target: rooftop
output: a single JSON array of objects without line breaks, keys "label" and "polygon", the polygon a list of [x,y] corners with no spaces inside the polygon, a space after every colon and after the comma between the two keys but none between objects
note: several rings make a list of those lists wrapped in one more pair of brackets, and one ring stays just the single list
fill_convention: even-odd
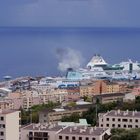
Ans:
[{"label": "rooftop", "polygon": [[95,95],[95,97],[107,97],[120,96],[125,96],[126,93],[117,93],[107,94],[103,94],[103,93],[100,95]]},{"label": "rooftop", "polygon": [[31,124],[23,128],[23,129],[30,130],[35,131],[33,130],[38,131],[58,131],[64,128],[63,126],[59,126],[55,124],[48,124],[46,123],[42,124],[38,123],[40,124]]},{"label": "rooftop", "polygon": [[0,110],[0,115],[4,115],[12,113],[19,111],[17,110]]},{"label": "rooftop", "polygon": [[63,108],[59,107],[61,108],[49,109],[45,109],[41,111],[40,112],[40,113],[44,113],[57,112],[63,112],[75,110],[83,110],[87,109],[92,106],[94,105],[90,104],[83,104],[81,105],[77,105],[73,107],[65,106]]},{"label": "rooftop", "polygon": [[131,111],[127,110],[125,111],[117,110],[113,110],[111,111],[110,111],[106,113],[103,114],[101,114],[106,116],[117,117],[115,116],[120,117],[139,117],[140,119],[140,112],[136,111]]},{"label": "rooftop", "polygon": [[107,127],[106,129],[102,128],[94,127],[88,127],[84,126],[86,127],[82,126],[76,126],[72,127],[70,126],[62,130],[59,134],[66,134],[77,135],[81,134],[79,135],[87,135],[98,136],[102,134],[106,131],[107,131]]},{"label": "rooftop", "polygon": [[58,133],[62,135],[63,134],[79,135],[84,135],[99,136],[108,130],[108,128],[99,128],[95,126],[96,127],[80,126],[76,126],[78,125],[72,126],[60,126],[57,124],[50,124],[45,123],[41,124],[31,124],[22,128],[23,130],[38,131],[49,131],[47,132],[51,131],[60,132]]}]

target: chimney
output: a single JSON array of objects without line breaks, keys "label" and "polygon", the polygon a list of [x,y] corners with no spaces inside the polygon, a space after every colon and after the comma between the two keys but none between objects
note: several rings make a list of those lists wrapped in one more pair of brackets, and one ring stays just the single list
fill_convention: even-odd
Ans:
[{"label": "chimney", "polygon": [[93,128],[90,128],[89,133],[90,134],[94,133],[93,132]]},{"label": "chimney", "polygon": [[95,125],[94,130],[97,130],[97,127]]},{"label": "chimney", "polygon": [[135,110],[135,113],[137,113],[137,110]]},{"label": "chimney", "polygon": [[129,110],[127,108],[126,112],[127,116],[129,114]]},{"label": "chimney", "polygon": [[132,116],[135,116],[135,111],[133,111],[132,114]]},{"label": "chimney", "polygon": [[72,132],[72,128],[70,128],[70,134]]},{"label": "chimney", "polygon": [[80,133],[83,133],[83,131],[84,130],[80,129]]},{"label": "chimney", "polygon": [[124,116],[126,116],[126,112],[124,110],[123,115]]},{"label": "chimney", "polygon": [[118,109],[118,114],[120,114],[120,109]]},{"label": "chimney", "polygon": [[35,129],[35,124],[33,124],[33,129]]},{"label": "chimney", "polygon": [[77,130],[77,126],[74,126],[74,130]]}]

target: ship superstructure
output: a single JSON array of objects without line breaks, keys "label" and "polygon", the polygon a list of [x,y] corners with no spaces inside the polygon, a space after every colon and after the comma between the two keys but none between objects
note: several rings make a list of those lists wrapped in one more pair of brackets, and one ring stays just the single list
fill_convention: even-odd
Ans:
[{"label": "ship superstructure", "polygon": [[88,79],[92,78],[99,79],[132,79],[139,79],[140,77],[140,63],[136,62],[132,62],[132,60],[130,60],[126,62],[122,62],[118,64],[110,65],[104,60],[102,56],[95,54],[93,57],[87,65],[85,69],[81,68],[77,70],[72,70],[67,73],[67,79],[74,79],[72,80],[80,79],[78,80],[84,79]]}]

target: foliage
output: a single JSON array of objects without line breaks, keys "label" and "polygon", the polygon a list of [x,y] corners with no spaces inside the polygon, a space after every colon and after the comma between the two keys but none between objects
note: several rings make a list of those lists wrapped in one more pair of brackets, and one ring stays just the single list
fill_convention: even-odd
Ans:
[{"label": "foliage", "polygon": [[128,129],[130,130],[122,129],[113,129],[111,130],[112,136],[110,140],[139,140],[140,136],[140,129]]},{"label": "foliage", "polygon": [[80,117],[81,116],[77,113],[74,113],[70,116],[66,116],[62,117],[62,120],[60,121],[65,122],[78,122]]},{"label": "foliage", "polygon": [[70,102],[67,106],[71,107],[75,107],[76,105],[76,103],[74,102]]},{"label": "foliage", "polygon": [[85,96],[83,97],[84,101],[88,102],[92,102],[92,97],[89,96]]},{"label": "foliage", "polygon": [[32,107],[31,106],[31,110],[34,112],[37,112],[47,108],[49,109],[53,109],[55,107],[59,105],[59,103],[54,103],[50,101],[46,104],[44,104],[36,105]]},{"label": "foliage", "polygon": [[25,110],[21,108],[20,111],[21,109],[21,124],[23,125],[27,124],[31,122],[36,123],[38,123],[39,119],[39,112],[47,108],[50,109],[52,109],[59,105],[58,103],[54,103],[50,101],[49,100],[48,104],[36,105],[32,107],[28,110]]}]

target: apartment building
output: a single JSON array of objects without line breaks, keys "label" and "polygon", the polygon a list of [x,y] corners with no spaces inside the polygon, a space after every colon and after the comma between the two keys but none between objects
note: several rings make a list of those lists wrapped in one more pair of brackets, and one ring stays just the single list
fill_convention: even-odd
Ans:
[{"label": "apartment building", "polygon": [[14,103],[10,100],[1,100],[0,103],[0,108],[1,110],[5,110],[14,109]]},{"label": "apartment building", "polygon": [[134,111],[127,111],[129,110],[124,111],[116,110],[111,110],[113,111],[109,111],[106,113],[100,113],[99,116],[99,127],[106,128],[127,128],[125,129],[134,128],[140,128],[140,112]]},{"label": "apartment building", "polygon": [[15,111],[11,110],[3,111],[1,109],[0,114],[0,140],[19,140],[19,129],[20,123],[19,125],[20,119],[20,113],[19,111]]},{"label": "apartment building", "polygon": [[94,127],[80,126],[60,126],[56,124],[49,124],[43,123],[45,124],[32,124],[25,127],[21,129],[21,140],[108,140],[110,136],[110,129],[106,128],[106,129]]},{"label": "apartment building", "polygon": [[80,95],[81,97],[86,96],[98,95],[105,92],[106,91],[105,86],[105,82],[102,80],[99,80],[95,81],[91,81],[88,83],[83,83],[85,84],[82,83],[80,87]]},{"label": "apartment building", "polygon": [[120,85],[116,83],[107,83],[106,86],[106,93],[116,93],[120,92]]},{"label": "apartment building", "polygon": [[49,102],[47,101],[59,102],[63,101],[67,95],[67,92],[65,91],[60,90],[58,91],[60,92],[56,92],[59,90],[54,90],[52,92],[48,93],[45,92],[41,93],[43,92],[38,93],[38,92],[34,90],[28,91],[27,90],[23,92],[18,92],[9,94],[8,96],[9,97],[5,99],[6,101],[11,100],[11,101],[14,105],[13,104],[14,108],[14,109],[18,109],[22,107],[22,108],[27,110],[33,106],[35,105],[42,104],[46,104]]},{"label": "apartment building", "polygon": [[49,102],[47,101],[58,102],[62,102],[64,99],[65,101],[68,94],[67,92],[54,92],[50,93],[38,96],[40,97],[42,103],[46,104]]},{"label": "apartment building", "polygon": [[80,127],[74,126],[76,127],[70,126],[72,127],[67,127],[61,131],[57,134],[57,140],[108,140],[110,136],[109,133],[110,135],[110,130],[106,128],[105,129],[101,128],[97,128],[96,126],[94,127]]},{"label": "apartment building", "polygon": [[[61,121],[61,119],[65,116],[70,116],[75,113],[81,115],[82,115],[82,113],[87,111],[88,109],[88,107],[82,107],[80,108],[75,108],[67,109],[69,108],[65,109],[59,108],[51,110],[49,110],[47,109],[39,113],[39,121],[40,123],[49,122],[56,122]],[[90,106],[89,104],[88,106]]]},{"label": "apartment building", "polygon": [[93,96],[93,103],[96,103],[97,99],[98,99],[99,102],[103,104],[113,102],[119,101],[123,101],[123,100],[125,96],[125,94],[123,93],[114,93],[110,94],[104,94]]},{"label": "apartment building", "polygon": [[80,88],[80,95],[81,97],[86,96],[98,95],[102,94],[106,94],[119,93],[123,93],[127,91],[126,86],[126,85],[114,82],[112,82],[105,80],[96,80],[98,81],[93,81],[84,85],[81,85]]},{"label": "apartment building", "polygon": [[50,125],[46,124],[31,124],[25,127],[21,128],[21,140],[57,140],[56,137],[57,133],[59,133],[59,131],[60,131],[64,128],[61,126],[57,126],[54,124]]}]

